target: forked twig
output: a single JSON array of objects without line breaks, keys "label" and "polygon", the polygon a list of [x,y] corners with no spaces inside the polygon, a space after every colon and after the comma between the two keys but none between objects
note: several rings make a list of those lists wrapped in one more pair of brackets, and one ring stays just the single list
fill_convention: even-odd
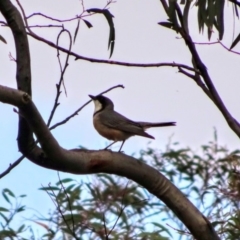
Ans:
[{"label": "forked twig", "polygon": [[[58,101],[61,93],[61,85],[63,84],[65,91],[65,95],[66,93],[66,89],[64,83],[64,75],[69,64],[68,65],[69,57],[71,55],[67,54],[66,59],[64,65],[64,67],[62,67],[59,50],[57,50],[57,55],[60,68],[61,73],[60,77],[59,82],[60,83],[56,84],[57,91],[56,96],[54,103],[54,105],[51,112],[48,120],[47,125],[49,127],[53,117],[56,110],[59,105]],[[57,40],[57,44],[58,46],[59,39],[62,33],[67,32],[69,36],[70,41],[69,44],[69,51],[71,50],[72,46],[72,39],[71,35],[69,31],[65,29],[62,29],[58,35]]]}]

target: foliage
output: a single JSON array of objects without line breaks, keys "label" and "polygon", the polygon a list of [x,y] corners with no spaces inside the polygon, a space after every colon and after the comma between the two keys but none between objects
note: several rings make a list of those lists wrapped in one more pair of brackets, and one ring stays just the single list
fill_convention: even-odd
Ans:
[{"label": "foliage", "polygon": [[[1,225],[0,238],[7,236],[11,239],[28,235],[28,239],[36,239],[33,234],[38,225],[46,232],[41,239],[144,239],[165,240],[170,239],[177,234],[181,239],[192,239],[191,235],[182,224],[162,202],[152,196],[139,186],[129,180],[120,177],[104,174],[98,174],[91,177],[87,183],[80,183],[70,178],[59,180],[56,184],[47,186],[40,189],[46,192],[52,200],[55,207],[47,217],[39,216],[31,219],[35,224],[32,229],[25,222],[15,229],[11,229],[11,223],[15,216],[25,210],[25,206],[19,205],[18,200],[10,190],[6,189],[2,192],[3,199],[9,204],[9,208],[0,207]],[[140,153],[139,161],[144,161],[158,169],[183,191],[186,196],[194,203],[213,224],[223,239],[236,239],[240,234],[239,224],[240,220],[239,208],[240,190],[240,172],[237,168],[239,150],[229,151],[226,147],[218,145],[216,132],[214,140],[204,144],[197,152],[190,148],[181,148],[178,143],[169,143],[164,152],[149,147]],[[13,203],[14,198],[16,202],[14,208]]]}]

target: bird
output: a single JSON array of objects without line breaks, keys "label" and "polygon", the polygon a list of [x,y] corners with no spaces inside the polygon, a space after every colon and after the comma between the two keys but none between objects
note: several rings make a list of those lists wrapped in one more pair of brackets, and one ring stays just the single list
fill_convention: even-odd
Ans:
[{"label": "bird", "polygon": [[100,135],[110,140],[114,141],[103,150],[107,149],[115,143],[119,141],[123,141],[119,150],[120,153],[124,143],[128,138],[136,135],[148,138],[155,139],[154,137],[149,134],[145,132],[145,130],[152,127],[156,127],[175,126],[177,122],[159,122],[155,123],[147,122],[139,122],[133,121],[120,114],[114,110],[114,105],[112,101],[108,98],[102,95],[93,96],[92,94],[88,96],[93,100],[95,107],[93,115],[93,123],[94,127]]}]

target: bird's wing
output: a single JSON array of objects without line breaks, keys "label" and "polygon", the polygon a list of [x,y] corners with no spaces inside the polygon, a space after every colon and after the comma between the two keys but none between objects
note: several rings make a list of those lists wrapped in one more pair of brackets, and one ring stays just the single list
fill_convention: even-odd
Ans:
[{"label": "bird's wing", "polygon": [[152,136],[144,132],[144,130],[142,126],[137,122],[135,122],[114,111],[104,111],[98,116],[101,118],[101,122],[105,122],[104,123],[107,127],[115,129],[126,132],[131,134],[136,135],[144,136],[149,138],[153,138]]}]

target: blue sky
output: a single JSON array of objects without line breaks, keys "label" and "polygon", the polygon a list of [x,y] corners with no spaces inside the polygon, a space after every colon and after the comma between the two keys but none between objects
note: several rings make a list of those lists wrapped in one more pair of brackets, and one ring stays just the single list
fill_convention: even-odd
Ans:
[{"label": "blue sky", "polygon": [[[198,149],[200,145],[212,139],[214,126],[217,129],[220,143],[227,145],[231,150],[239,147],[239,140],[229,128],[219,111],[194,82],[179,73],[177,68],[166,67],[162,68],[138,68],[92,63],[71,58],[65,77],[67,96],[62,92],[59,106],[52,123],[60,121],[72,113],[89,99],[88,94],[96,94],[118,84],[123,84],[125,89],[115,89],[106,95],[114,101],[116,110],[133,120],[146,121],[176,121],[178,126],[171,128],[152,129],[147,131],[157,139],[151,142],[151,146],[163,149],[172,135],[174,140],[180,142],[183,147],[188,146]],[[159,26],[157,22],[167,20],[159,1],[135,0],[129,1],[123,0],[111,5],[110,10],[115,17],[116,39],[115,48],[111,60],[138,63],[173,62],[191,65],[191,58],[187,48],[182,40],[174,32]],[[215,85],[227,107],[236,119],[240,119],[239,102],[239,94],[240,84],[238,71],[239,59],[238,55],[230,53],[219,45],[197,45],[200,55],[207,67]],[[59,80],[60,73],[55,50],[29,37],[32,66],[32,78],[33,100],[46,121],[53,105],[56,91],[55,85]],[[36,190],[43,185],[57,181],[57,172],[38,167],[26,159],[9,174],[0,180],[0,189],[9,188],[17,195],[27,194],[26,205],[32,208],[38,208],[43,212],[52,207],[52,203],[46,193]],[[53,134],[62,146],[68,149],[77,147],[81,145],[91,149],[100,149],[109,144],[107,140],[98,135],[92,124],[93,104],[89,104],[73,119],[66,124],[54,130]],[[89,29],[81,22],[77,40],[72,50],[84,56],[100,59],[108,59],[109,55],[107,48],[109,30],[106,20],[101,16],[97,15],[86,19],[92,23],[93,28]],[[8,105],[0,104],[1,119],[0,132],[1,151],[0,172],[4,170],[21,155],[18,151],[16,139],[17,133],[17,114],[13,112],[13,107]],[[51,0],[43,3],[39,0],[30,1],[21,0],[27,15],[36,12],[41,12],[58,18],[65,19],[73,17],[81,12],[81,3],[77,1],[57,1]],[[11,87],[16,87],[15,74],[15,62],[9,60],[9,51],[15,57],[15,51],[12,37],[9,29],[2,27],[0,33],[7,41],[7,45],[0,42],[0,78],[1,84]],[[125,153],[130,154],[137,152],[149,143],[149,139],[138,137],[133,137],[126,142],[124,146]],[[231,16],[232,9],[230,5],[225,8],[228,19],[226,31],[223,43],[229,47],[231,43],[233,28]],[[191,15],[190,31],[195,42],[207,42],[206,36],[199,35],[193,8]],[[57,29],[33,29],[36,33],[54,42],[56,41]],[[85,1],[85,9],[96,7],[102,8],[106,1]],[[30,24],[45,24],[49,22],[40,17],[36,17],[31,19]],[[68,39],[66,35],[61,38],[60,43],[63,47],[68,47]],[[66,24],[73,34],[77,23],[77,22]],[[216,41],[218,36],[215,32],[211,40]],[[70,176],[84,180],[84,176]],[[61,174],[63,178],[69,174]],[[235,50],[239,50],[238,45]]]}]

